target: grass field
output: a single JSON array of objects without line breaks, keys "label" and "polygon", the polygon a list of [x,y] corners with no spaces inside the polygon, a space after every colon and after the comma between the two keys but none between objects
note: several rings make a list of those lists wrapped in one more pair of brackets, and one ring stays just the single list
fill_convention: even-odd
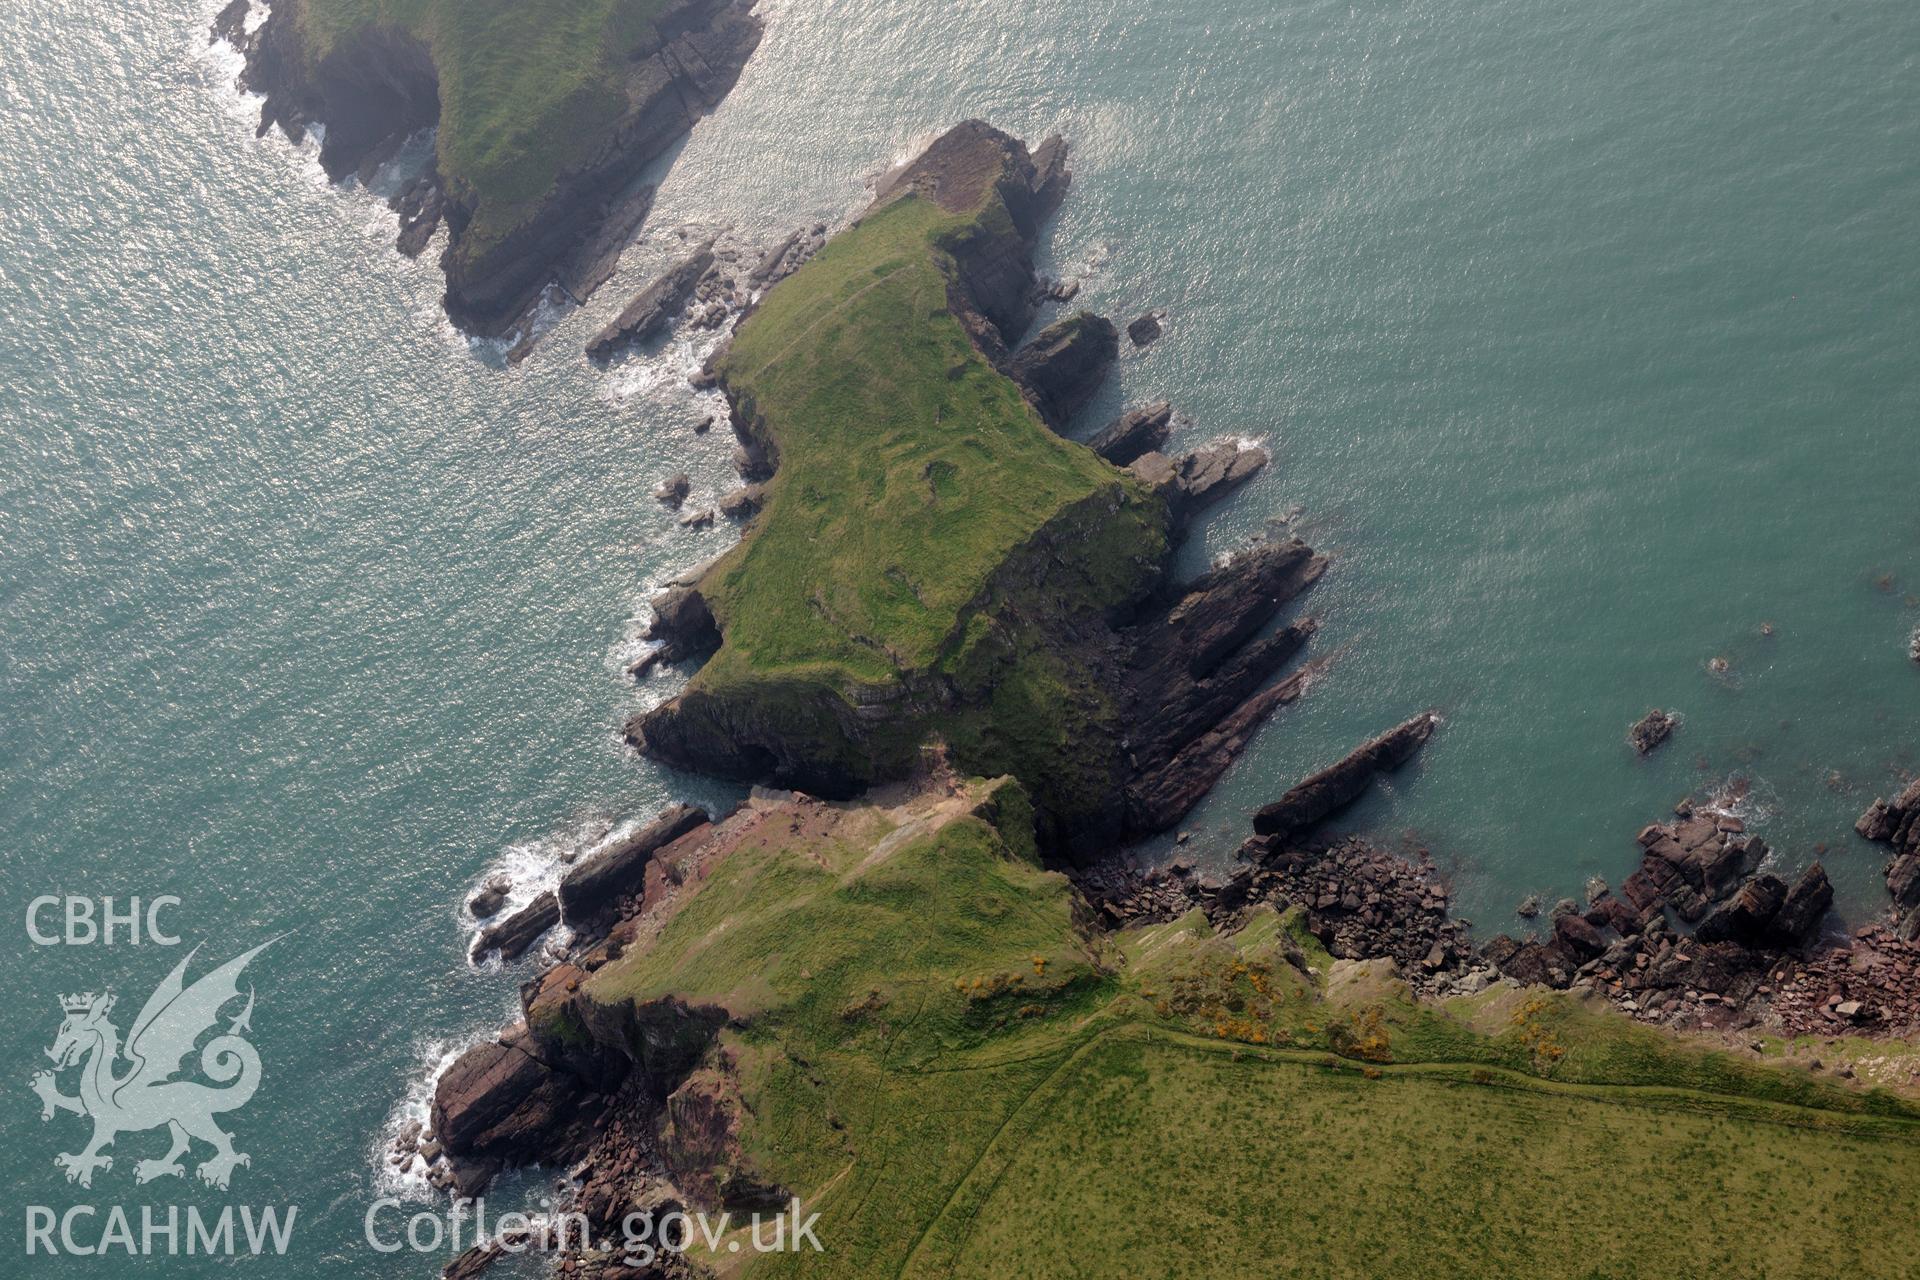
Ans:
[{"label": "grass field", "polygon": [[1568,997],[1503,988],[1442,1008],[1415,1004],[1384,969],[1329,961],[1291,919],[1263,910],[1235,937],[1219,938],[1198,917],[1109,937],[1080,930],[1069,886],[1034,863],[1023,793],[1005,783],[906,811],[851,811],[829,840],[754,849],[721,865],[652,946],[630,951],[590,979],[590,999],[680,997],[724,1003],[738,1018],[722,1040],[737,1065],[750,1171],[798,1192],[820,1211],[824,1254],[712,1258],[721,1269],[859,1276],[1578,1277],[1908,1277],[1920,1239],[1920,1109],[1888,1093],[1843,1089],[1798,1072],[1688,1046]]},{"label": "grass field", "polygon": [[529,215],[561,173],[586,161],[600,148],[627,105],[620,78],[626,53],[643,43],[665,0],[303,0],[302,26],[314,59],[322,58],[344,35],[378,25],[406,30],[421,39],[431,51],[439,77],[441,106],[437,151],[443,176],[478,200],[475,216],[466,233],[476,254]]},{"label": "grass field", "polygon": [[1131,1029],[1098,1038],[1016,1116],[1016,1137],[989,1149],[906,1272],[915,1275],[994,1275],[1014,1280],[1077,1276],[1305,1276],[1379,1280],[1435,1277],[1803,1277],[1911,1275],[1914,1227],[1901,1215],[1920,1183],[1913,1133],[1877,1138],[1802,1129],[1690,1107],[1642,1102],[1621,1091],[1542,1091],[1436,1077],[1390,1066],[1368,1076]]}]

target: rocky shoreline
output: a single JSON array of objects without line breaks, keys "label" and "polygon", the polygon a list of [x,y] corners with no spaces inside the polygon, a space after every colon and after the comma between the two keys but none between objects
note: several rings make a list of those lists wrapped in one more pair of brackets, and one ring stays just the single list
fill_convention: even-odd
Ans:
[{"label": "rocky shoreline", "polygon": [[1920,1034],[1920,781],[1862,815],[1860,834],[1895,846],[1886,877],[1893,908],[1888,920],[1842,934],[1829,930],[1834,895],[1822,864],[1814,861],[1790,882],[1759,868],[1770,852],[1737,818],[1683,804],[1672,822],[1647,826],[1639,835],[1640,860],[1616,896],[1602,881],[1591,884],[1584,908],[1568,899],[1553,907],[1545,937],[1496,936],[1475,946],[1467,922],[1451,918],[1447,884],[1424,853],[1414,862],[1354,837],[1322,836],[1313,828],[1356,798],[1400,749],[1415,750],[1414,720],[1360,748],[1260,812],[1288,819],[1242,844],[1232,875],[1211,881],[1196,876],[1189,857],[1147,874],[1117,862],[1080,876],[1077,883],[1112,927],[1172,919],[1197,907],[1222,926],[1258,903],[1305,908],[1309,930],[1338,958],[1393,960],[1414,989],[1438,996],[1474,993],[1500,977],[1521,985],[1590,992],[1637,1020],[1673,1029],[1797,1037],[1854,1037],[1903,1041]]},{"label": "rocky shoreline", "polygon": [[[652,188],[637,185],[643,173],[725,98],[758,45],[764,27],[747,0],[676,0],[652,23],[649,39],[626,53],[624,112],[588,161],[566,172],[505,234],[479,242],[468,232],[483,197],[436,165],[389,202],[402,219],[395,248],[410,257],[421,253],[442,224],[449,235],[440,263],[446,277],[445,313],[460,330],[481,337],[504,336],[522,328],[549,288],[556,286],[575,303],[582,303],[611,275],[618,257],[652,208]],[[248,0],[233,0],[214,22],[213,37],[230,41],[246,58],[240,87],[264,96],[259,132],[278,126],[296,143],[322,125],[321,165],[335,182],[357,174],[364,181],[412,136],[438,124],[441,110],[440,77],[427,43],[397,26],[362,27],[319,59],[311,57],[302,28],[302,0],[274,0],[264,24],[247,33]]]},{"label": "rocky shoreline", "polygon": [[[1123,853],[1129,839],[1172,828],[1205,796],[1266,718],[1306,690],[1319,664],[1294,665],[1318,623],[1281,614],[1325,574],[1329,561],[1297,538],[1255,541],[1189,582],[1172,578],[1169,554],[1142,566],[1122,609],[1073,609],[1057,603],[1069,542],[1097,539],[1123,503],[1085,504],[1019,546],[967,610],[968,621],[1014,599],[1018,625],[1110,699],[1125,736],[1076,744],[1096,764],[1093,802],[1071,812],[988,754],[965,758],[926,727],[968,710],[969,693],[951,680],[907,670],[887,692],[832,705],[828,734],[807,738],[750,699],[732,703],[694,688],[633,719],[626,736],[649,757],[757,784],[731,814],[674,806],[569,869],[557,887],[482,931],[474,951],[520,956],[557,924],[571,936],[521,988],[521,1018],[462,1057],[437,1082],[428,1129],[401,1141],[395,1162],[426,1158],[434,1185],[477,1196],[503,1168],[536,1163],[563,1170],[597,1239],[629,1213],[782,1204],[788,1191],[760,1175],[741,1138],[747,1107],[724,1034],[747,1026],[740,1008],[635,986],[610,999],[589,998],[593,976],[645,951],[714,878],[757,849],[872,840],[862,868],[950,821],[973,818],[1036,832],[1035,858],[1069,873],[1074,921],[1096,938],[1198,912],[1223,933],[1269,908],[1292,913],[1333,958],[1389,961],[1415,994],[1435,1001],[1478,994],[1499,983],[1580,992],[1646,1024],[1732,1036],[1893,1038],[1920,1034],[1920,782],[1862,815],[1859,833],[1893,848],[1886,880],[1900,916],[1841,938],[1826,931],[1834,893],[1819,862],[1787,880],[1767,870],[1770,849],[1731,815],[1691,805],[1638,833],[1637,859],[1616,893],[1603,883],[1551,910],[1544,935],[1475,942],[1470,922],[1454,917],[1448,880],[1423,849],[1408,857],[1327,827],[1381,778],[1409,765],[1443,725],[1438,713],[1423,710],[1310,776],[1258,811],[1228,875],[1202,875],[1185,846],[1167,866],[1146,871]],[[957,241],[947,306],[979,353],[1017,385],[1038,418],[1058,432],[1101,386],[1119,352],[1116,326],[1082,311],[1019,343],[1050,287],[1033,270],[1035,237],[1067,188],[1066,144],[1052,138],[1034,151],[981,123],[968,121],[881,184],[875,210],[907,191],[939,202],[996,182],[1010,219]],[[1202,512],[1266,465],[1265,451],[1230,440],[1167,453],[1177,414],[1164,401],[1131,409],[1090,438],[1089,446],[1163,504],[1170,549]],[[705,244],[642,293],[589,347],[599,359],[658,335],[707,290],[746,293]],[[715,569],[701,565],[654,598],[653,650],[633,674],[715,654],[727,641],[709,586]],[[780,466],[779,447],[755,404],[719,371],[708,374],[728,395],[744,478],[760,484]],[[762,293],[825,242],[818,227],[773,247],[746,282]],[[559,1256],[564,1274],[591,1277],[634,1274],[617,1252],[572,1249]],[[1630,734],[1641,755],[1660,746],[1678,720],[1656,711]],[[835,1015],[854,1026],[884,1007],[879,990]],[[477,1275],[493,1256],[476,1249],[447,1268],[452,1277]],[[887,758],[877,743],[912,738],[911,755]],[[863,826],[879,811],[893,824],[882,837]]]}]

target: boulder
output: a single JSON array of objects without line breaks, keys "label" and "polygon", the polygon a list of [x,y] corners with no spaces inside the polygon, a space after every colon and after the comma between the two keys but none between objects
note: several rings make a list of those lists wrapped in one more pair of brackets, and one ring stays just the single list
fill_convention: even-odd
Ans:
[{"label": "boulder", "polygon": [[1576,964],[1597,958],[1606,950],[1606,943],[1600,931],[1578,914],[1566,913],[1555,917],[1553,929],[1556,948],[1573,958]]},{"label": "boulder", "polygon": [[1505,969],[1507,963],[1521,948],[1522,942],[1503,934],[1490,939],[1481,949],[1480,954],[1482,959],[1498,968]]},{"label": "boulder", "polygon": [[1500,967],[1505,974],[1521,985],[1544,986],[1563,989],[1569,985],[1571,977],[1568,961],[1561,952],[1537,941],[1530,940],[1519,944]]}]

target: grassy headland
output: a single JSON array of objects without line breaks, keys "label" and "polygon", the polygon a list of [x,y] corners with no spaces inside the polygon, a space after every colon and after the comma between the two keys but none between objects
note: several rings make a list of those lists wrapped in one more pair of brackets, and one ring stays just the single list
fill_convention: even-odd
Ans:
[{"label": "grassy headland", "polygon": [[628,52],[652,39],[652,25],[671,0],[570,0],[560,4],[535,0],[302,0],[300,18],[308,49],[316,64],[355,33],[382,28],[407,32],[428,46],[438,75],[441,110],[437,148],[441,176],[475,201],[469,230],[475,254],[526,219],[562,174],[584,163],[603,147],[628,105],[623,79]]},{"label": "grassy headland", "polygon": [[735,851],[648,943],[627,950],[590,977],[581,998],[613,1004],[672,996],[733,1014],[697,1075],[710,1096],[732,1097],[739,1144],[730,1158],[752,1182],[798,1192],[820,1211],[823,1252],[752,1258],[752,1269],[827,1274],[1080,1276],[1297,1274],[1375,1280],[1433,1275],[1598,1277],[1906,1275],[1917,1232],[1903,1211],[1920,1185],[1920,1110],[1888,1094],[1841,1089],[1804,1074],[1701,1051],[1569,998],[1501,987],[1443,1008],[1417,1004],[1384,968],[1331,962],[1290,918],[1262,908],[1233,936],[1218,936],[1200,916],[1110,936],[1082,929],[1069,885],[1033,862],[1028,808],[1017,785],[1004,781],[894,809],[848,806],[825,833]]},{"label": "grassy headland", "polygon": [[962,194],[909,191],[875,209],[769,294],[716,366],[744,430],[779,460],[762,515],[700,585],[725,642],[680,698],[643,725],[647,744],[702,767],[753,774],[765,743],[777,743],[788,778],[809,789],[839,795],[902,771],[928,737],[941,737],[968,770],[1019,775],[1051,813],[1070,815],[1096,807],[1112,789],[1111,760],[1122,729],[1100,682],[1056,636],[1063,621],[1102,618],[1149,590],[1167,553],[1166,506],[1136,479],[1045,427],[1013,382],[984,357],[950,303],[966,270],[957,256],[1019,241],[999,172],[981,170]]},{"label": "grassy headland", "polygon": [[949,309],[941,240],[983,217],[1005,217],[1004,208],[954,215],[923,197],[908,196],[885,206],[836,239],[746,322],[716,372],[771,439],[781,459],[761,523],[713,577],[710,598],[728,642],[710,668],[714,679],[822,667],[843,681],[878,683],[940,662],[965,609],[1018,545],[1073,504],[1130,482],[1093,453],[1044,429],[1013,383],[986,363]]}]

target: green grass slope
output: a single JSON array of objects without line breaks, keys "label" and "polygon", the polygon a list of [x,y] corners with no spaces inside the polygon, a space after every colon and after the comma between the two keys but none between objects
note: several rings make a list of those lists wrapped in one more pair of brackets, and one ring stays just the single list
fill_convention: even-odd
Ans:
[{"label": "green grass slope", "polygon": [[653,21],[669,4],[664,0],[302,0],[301,27],[313,60],[321,60],[344,36],[369,27],[395,28],[415,35],[430,49],[440,81],[439,162],[444,178],[478,199],[474,219],[467,232],[475,252],[519,224],[538,204],[559,175],[585,162],[602,146],[627,105],[621,77],[627,53],[647,41]]},{"label": "green grass slope", "polygon": [[716,371],[777,445],[780,463],[760,525],[713,581],[710,599],[727,637],[712,676],[826,665],[853,681],[879,681],[936,663],[962,611],[1014,548],[1065,507],[1123,483],[1119,472],[1041,425],[1015,386],[982,358],[948,308],[939,241],[977,216],[949,214],[928,199],[909,197],[889,204],[831,242],[805,269],[773,291],[740,332]]},{"label": "green grass slope", "polygon": [[726,1006],[735,1016],[709,1063],[730,1063],[741,1101],[741,1163],[819,1208],[823,1254],[717,1255],[720,1270],[835,1276],[1004,1276],[1649,1277],[1909,1276],[1920,1233],[1908,1210],[1920,1188],[1920,1111],[1890,1094],[1838,1089],[1808,1075],[1703,1052],[1564,997],[1502,989],[1444,1008],[1418,1005],[1379,967],[1331,963],[1289,919],[1262,911],[1235,937],[1217,937],[1200,917],[1108,937],[1081,930],[1070,886],[1034,863],[1023,792],[1008,781],[840,823],[831,839],[752,849],[721,864],[651,944],[630,949],[588,980],[588,1000],[668,996]]}]

